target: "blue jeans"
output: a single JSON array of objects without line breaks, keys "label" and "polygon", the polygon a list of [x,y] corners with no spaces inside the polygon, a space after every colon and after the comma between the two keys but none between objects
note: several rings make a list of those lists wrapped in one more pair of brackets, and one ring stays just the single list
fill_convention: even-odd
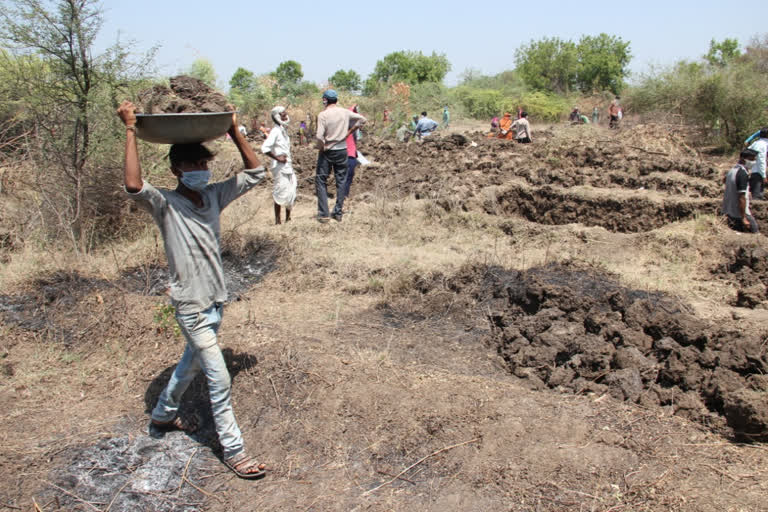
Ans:
[{"label": "blue jeans", "polygon": [[347,149],[339,149],[320,152],[318,158],[315,178],[316,192],[318,203],[318,218],[329,218],[327,187],[327,179],[330,173],[331,168],[333,168],[336,184],[336,190],[337,194],[335,206],[331,215],[341,219],[343,205],[347,168]]},{"label": "blue jeans", "polygon": [[345,181],[344,198],[349,197],[350,193],[351,184],[355,175],[355,170],[358,164],[357,158],[348,156],[347,160],[348,164],[348,167]]},{"label": "blue jeans", "polygon": [[231,402],[231,379],[222,353],[217,341],[217,334],[222,318],[222,304],[216,304],[207,310],[197,313],[183,315],[177,314],[176,319],[187,341],[186,347],[181,359],[175,369],[168,384],[161,394],[151,416],[157,422],[171,422],[177,415],[182,396],[191,382],[202,369],[207,381],[215,426],[223,452],[223,457],[228,458],[238,454],[243,450],[242,436],[233,413]]}]

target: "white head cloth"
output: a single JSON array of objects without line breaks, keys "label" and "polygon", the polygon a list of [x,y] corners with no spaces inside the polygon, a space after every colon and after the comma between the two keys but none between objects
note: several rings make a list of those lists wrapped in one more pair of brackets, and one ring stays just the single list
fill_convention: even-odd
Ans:
[{"label": "white head cloth", "polygon": [[281,106],[275,106],[271,111],[271,116],[276,125],[285,126],[290,122],[290,119],[287,119],[284,121],[281,119],[280,114],[285,111],[285,107]]}]

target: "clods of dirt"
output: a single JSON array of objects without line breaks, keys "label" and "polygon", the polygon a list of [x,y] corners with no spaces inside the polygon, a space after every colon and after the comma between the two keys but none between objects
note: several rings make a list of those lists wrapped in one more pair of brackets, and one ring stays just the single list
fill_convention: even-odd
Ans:
[{"label": "clods of dirt", "polygon": [[616,277],[594,268],[573,264],[551,264],[522,272],[486,267],[465,269],[448,281],[446,287],[460,294],[470,294],[487,314],[493,333],[493,343],[513,374],[526,380],[532,387],[576,394],[593,393],[652,407],[663,407],[672,413],[700,422],[715,431],[743,440],[768,440],[768,355],[764,341],[766,334],[713,325],[693,315],[691,308],[672,297],[659,293],[629,289],[618,283]]},{"label": "clods of dirt", "polygon": [[170,78],[170,88],[163,85],[156,85],[149,89],[139,93],[139,101],[144,113],[150,114],[173,113],[185,113],[218,112],[232,111],[232,107],[224,95],[216,91],[200,80],[189,76],[182,75]]},{"label": "clods of dirt", "polygon": [[762,305],[768,300],[768,250],[753,243],[737,246],[726,256],[726,261],[722,264],[713,269],[712,273],[717,276],[722,277],[732,282],[738,287],[737,294],[731,305],[753,309]]}]

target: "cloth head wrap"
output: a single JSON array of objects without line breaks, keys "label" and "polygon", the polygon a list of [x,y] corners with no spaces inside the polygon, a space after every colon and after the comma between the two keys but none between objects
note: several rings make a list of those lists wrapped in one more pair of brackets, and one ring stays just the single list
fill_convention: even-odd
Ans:
[{"label": "cloth head wrap", "polygon": [[285,111],[285,107],[281,106],[275,106],[271,111],[271,116],[273,121],[278,125],[283,126],[287,125],[290,121],[290,119],[282,120],[280,114]]}]

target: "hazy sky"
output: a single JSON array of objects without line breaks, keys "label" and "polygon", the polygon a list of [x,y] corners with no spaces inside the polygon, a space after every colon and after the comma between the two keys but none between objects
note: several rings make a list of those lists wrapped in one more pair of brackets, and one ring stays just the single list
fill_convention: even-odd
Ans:
[{"label": "hazy sky", "polygon": [[206,58],[214,65],[220,85],[226,86],[235,70],[241,66],[258,74],[273,71],[280,62],[290,59],[300,62],[307,80],[323,83],[338,69],[355,69],[364,79],[373,69],[377,60],[393,51],[408,50],[445,53],[453,68],[446,78],[447,85],[455,85],[459,74],[471,67],[489,75],[514,67],[514,49],[534,38],[551,37],[578,40],[581,35],[613,34],[631,43],[633,73],[647,71],[650,65],[665,65],[682,58],[695,59],[706,53],[711,39],[736,38],[744,45],[753,36],[767,33],[765,13],[758,9],[756,16],[744,16],[745,11],[725,1],[643,0],[630,2],[537,0],[472,2],[468,1],[388,0],[375,2],[338,0],[329,2],[300,0],[288,1],[112,0],[103,2],[105,23],[100,34],[99,47],[107,46],[118,38],[136,41],[138,50],[160,45],[156,60],[160,75],[170,76],[187,69],[196,58]]}]

